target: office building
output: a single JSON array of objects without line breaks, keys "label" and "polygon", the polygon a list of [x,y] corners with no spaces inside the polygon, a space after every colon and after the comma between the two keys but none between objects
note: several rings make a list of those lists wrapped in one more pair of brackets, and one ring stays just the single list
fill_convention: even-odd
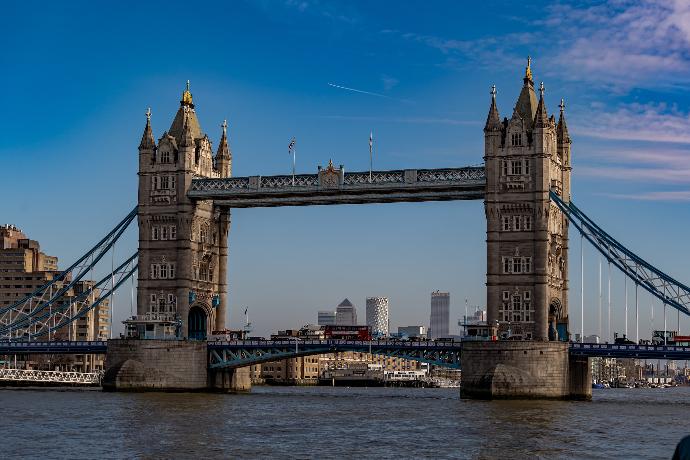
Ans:
[{"label": "office building", "polygon": [[320,326],[327,326],[336,325],[336,311],[318,311],[318,319],[317,324]]},{"label": "office building", "polygon": [[387,297],[368,297],[366,300],[366,323],[370,328],[371,333],[373,338],[381,337],[385,337],[389,335],[389,302]]},{"label": "office building", "polygon": [[337,306],[336,313],[336,325],[343,325],[347,326],[352,325],[357,325],[357,316],[356,307],[346,298]]},{"label": "office building", "polygon": [[449,336],[449,325],[450,303],[450,294],[447,292],[436,291],[431,293],[431,312],[430,319],[429,338],[434,339],[441,338]]}]

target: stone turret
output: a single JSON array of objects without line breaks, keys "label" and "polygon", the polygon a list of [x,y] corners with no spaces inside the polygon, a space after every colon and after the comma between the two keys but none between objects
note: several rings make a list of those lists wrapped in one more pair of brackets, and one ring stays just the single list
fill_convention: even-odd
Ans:
[{"label": "stone turret", "polygon": [[216,206],[212,201],[193,201],[186,195],[195,177],[218,178],[230,173],[230,155],[225,132],[220,143],[218,159],[220,170],[215,167],[211,142],[203,132],[197,118],[195,106],[188,81],[170,128],[155,145],[148,112],[146,125],[140,146],[138,221],[139,225],[139,276],[136,318],[128,322],[128,331],[138,336],[165,338],[173,336],[200,339],[207,337],[212,331],[224,329],[227,309],[227,240],[230,222],[229,211]]},{"label": "stone turret", "polygon": [[149,150],[153,151],[155,148],[155,142],[152,131],[151,124],[151,111],[149,107],[146,113],[146,123],[145,127],[139,147],[139,150]]},{"label": "stone turret", "polygon": [[494,90],[484,131],[487,184],[485,206],[487,221],[487,300],[488,320],[491,325],[498,324],[499,335],[526,340],[568,339],[567,281],[567,221],[550,203],[549,192],[553,190],[565,196],[570,195],[570,143],[564,123],[557,128],[554,117],[548,115],[542,83],[538,102],[535,93],[530,59],[528,59],[522,86],[510,120],[500,123]]},{"label": "stone turret", "polygon": [[228,144],[227,135],[227,122],[225,119],[222,125],[222,133],[215,159],[215,167],[219,172],[222,177],[231,177],[232,159],[232,155]]}]

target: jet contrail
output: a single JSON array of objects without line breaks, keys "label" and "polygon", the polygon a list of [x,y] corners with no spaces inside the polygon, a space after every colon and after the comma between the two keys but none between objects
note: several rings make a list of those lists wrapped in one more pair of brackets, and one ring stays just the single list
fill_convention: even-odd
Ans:
[{"label": "jet contrail", "polygon": [[328,83],[329,86],[336,88],[342,89],[359,93],[364,94],[380,97],[395,100],[397,99],[382,94],[370,92],[362,90],[347,87],[339,85],[332,83]]}]

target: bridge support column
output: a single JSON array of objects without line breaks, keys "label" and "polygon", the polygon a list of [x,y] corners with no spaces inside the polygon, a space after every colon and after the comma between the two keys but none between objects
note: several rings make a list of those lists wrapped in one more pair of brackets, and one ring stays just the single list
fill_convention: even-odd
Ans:
[{"label": "bridge support column", "polygon": [[207,389],[207,343],[202,341],[156,340],[111,339],[108,343],[108,349],[105,366],[105,373],[102,384],[105,391],[203,391]]},{"label": "bridge support column", "polygon": [[589,358],[584,356],[570,356],[569,361],[570,399],[586,400],[590,400],[592,396],[592,376]]},{"label": "bridge support column", "polygon": [[461,397],[471,399],[590,399],[592,390],[587,391],[587,386],[591,386],[590,375],[580,361],[574,361],[571,365],[568,349],[568,343],[560,342],[515,341],[496,341],[492,342],[467,342],[463,344],[462,355],[462,368]]},{"label": "bridge support column", "polygon": [[244,367],[243,368],[229,369],[219,369],[217,370],[209,369],[208,373],[209,383],[209,388],[214,391],[225,392],[245,392],[251,390],[250,367]]},{"label": "bridge support column", "polygon": [[104,391],[221,391],[226,392],[247,391],[251,390],[250,368],[208,370],[208,350],[206,341],[113,339],[108,341],[108,349],[105,366],[106,370],[102,383]]}]

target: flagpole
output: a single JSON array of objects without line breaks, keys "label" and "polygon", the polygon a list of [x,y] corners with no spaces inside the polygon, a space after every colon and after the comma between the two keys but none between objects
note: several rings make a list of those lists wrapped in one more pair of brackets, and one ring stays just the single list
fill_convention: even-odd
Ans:
[{"label": "flagpole", "polygon": [[370,150],[370,163],[369,180],[370,184],[372,182],[372,178],[373,160],[373,131],[371,131],[370,134],[369,144]]},{"label": "flagpole", "polygon": [[296,141],[295,137],[293,137],[290,142],[288,147],[289,153],[290,155],[291,153],[293,157],[292,170],[292,186],[296,185],[295,184],[295,175],[296,153]]}]

